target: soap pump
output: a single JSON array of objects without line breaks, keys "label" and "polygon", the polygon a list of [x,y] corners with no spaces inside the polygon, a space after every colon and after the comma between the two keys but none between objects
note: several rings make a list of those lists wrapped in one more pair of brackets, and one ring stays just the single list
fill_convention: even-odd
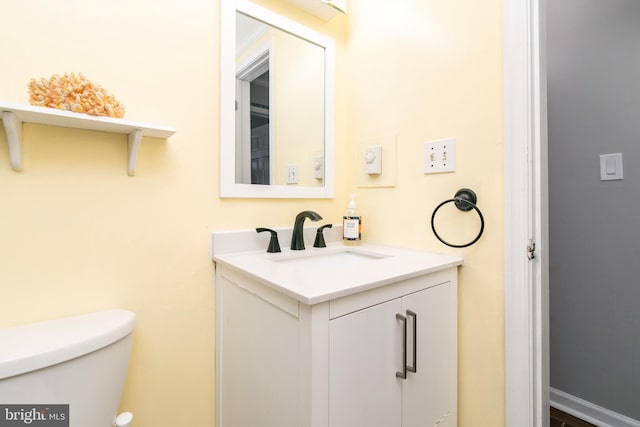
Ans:
[{"label": "soap pump", "polygon": [[343,216],[343,243],[346,245],[358,245],[361,240],[361,235],[362,219],[360,214],[357,209],[355,199],[359,195],[355,194],[351,194],[348,206]]}]

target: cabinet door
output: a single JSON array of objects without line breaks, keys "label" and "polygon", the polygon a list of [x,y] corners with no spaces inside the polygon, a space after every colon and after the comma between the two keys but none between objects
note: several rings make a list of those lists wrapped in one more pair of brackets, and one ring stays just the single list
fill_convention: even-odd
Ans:
[{"label": "cabinet door", "polygon": [[237,286],[223,281],[220,296],[223,302],[220,319],[221,347],[219,351],[220,362],[219,382],[221,427],[298,427],[298,398],[299,394],[298,381],[298,324],[296,318]]},{"label": "cabinet door", "polygon": [[[406,314],[408,310],[417,314],[416,373],[410,372],[403,384],[402,396],[403,416],[402,427],[421,427],[435,425],[437,421],[441,420],[439,427],[456,426],[457,422],[456,410],[457,388],[457,331],[456,288],[448,282],[407,296],[402,298],[402,313]],[[413,333],[414,323],[413,316],[409,315],[407,345],[408,343],[408,365],[413,367]]]},{"label": "cabinet door", "polygon": [[397,378],[395,372],[402,370],[402,322],[396,319],[396,314],[401,312],[401,300],[397,299],[335,319],[330,322],[330,350],[329,409],[330,427],[397,427],[401,425],[401,386],[402,380]]}]

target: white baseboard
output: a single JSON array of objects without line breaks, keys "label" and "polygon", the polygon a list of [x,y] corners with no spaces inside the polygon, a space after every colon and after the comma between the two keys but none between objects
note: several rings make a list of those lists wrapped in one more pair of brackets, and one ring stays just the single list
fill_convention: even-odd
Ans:
[{"label": "white baseboard", "polygon": [[640,421],[635,420],[589,402],[569,394],[550,387],[550,404],[553,407],[583,420],[601,427],[640,427]]}]

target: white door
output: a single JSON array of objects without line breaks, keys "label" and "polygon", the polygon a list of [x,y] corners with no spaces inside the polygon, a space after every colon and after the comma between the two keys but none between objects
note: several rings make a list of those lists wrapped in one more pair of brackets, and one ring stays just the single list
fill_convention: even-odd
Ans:
[{"label": "white door", "polygon": [[330,324],[329,425],[333,427],[399,427],[401,423],[401,392],[402,380],[396,377],[396,372],[402,370],[402,338],[403,322],[396,319],[396,314],[401,312],[401,300],[397,299],[332,320]]},{"label": "white door", "polygon": [[545,27],[544,20],[546,0],[504,0],[504,117],[505,183],[505,327],[506,426],[543,427],[549,425],[548,302],[548,225],[547,208],[546,98]]}]

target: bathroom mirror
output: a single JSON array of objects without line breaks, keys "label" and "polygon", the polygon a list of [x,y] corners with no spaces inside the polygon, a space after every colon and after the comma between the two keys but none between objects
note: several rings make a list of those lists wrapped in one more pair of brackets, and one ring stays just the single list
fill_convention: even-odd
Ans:
[{"label": "bathroom mirror", "polygon": [[295,198],[333,198],[334,104],[334,41],[330,38],[247,1],[238,0],[221,2],[220,170],[220,197]]}]

